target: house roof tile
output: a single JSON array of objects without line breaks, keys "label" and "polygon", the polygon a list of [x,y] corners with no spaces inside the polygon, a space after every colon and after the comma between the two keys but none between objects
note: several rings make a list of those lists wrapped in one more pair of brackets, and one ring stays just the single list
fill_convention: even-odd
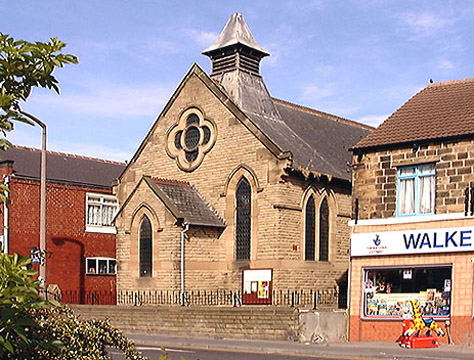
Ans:
[{"label": "house roof tile", "polygon": [[[125,163],[111,161],[64,153],[48,151],[46,160],[47,168],[46,174],[47,180],[60,181],[98,186],[111,187],[112,181],[118,178],[125,167]],[[17,146],[9,147],[5,152],[0,152],[0,162],[13,161],[13,171],[15,175],[31,178],[40,179],[41,150],[32,148]]]},{"label": "house roof tile", "polygon": [[156,178],[145,178],[146,181],[171,212],[177,219],[181,219],[184,223],[188,223],[192,225],[205,226],[224,228],[225,224],[224,222],[198,192],[195,187],[188,182]]},{"label": "house roof tile", "polygon": [[411,98],[389,117],[375,130],[364,139],[355,145],[353,149],[371,148],[405,143],[424,142],[439,139],[463,136],[474,135],[474,78],[467,79],[432,83]]}]

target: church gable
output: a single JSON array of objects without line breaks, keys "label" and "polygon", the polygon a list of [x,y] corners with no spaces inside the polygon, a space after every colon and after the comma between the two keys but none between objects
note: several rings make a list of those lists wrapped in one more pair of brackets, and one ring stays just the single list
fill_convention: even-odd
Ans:
[{"label": "church gable", "polygon": [[280,163],[278,157],[281,153],[245,116],[227,96],[198,66],[194,65],[184,79],[156,121],[122,175],[119,190],[119,197],[124,200],[134,188],[134,184],[144,175],[190,182],[195,186],[209,203],[219,209],[219,194],[223,193],[225,185],[232,171],[241,164],[247,166],[255,171],[262,180],[268,178],[267,173],[270,168],[282,173],[287,161]]}]

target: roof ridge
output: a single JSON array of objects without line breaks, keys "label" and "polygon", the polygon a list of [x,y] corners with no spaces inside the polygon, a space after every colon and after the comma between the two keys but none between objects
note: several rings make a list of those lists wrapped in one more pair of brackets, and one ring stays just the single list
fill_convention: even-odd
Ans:
[{"label": "roof ridge", "polygon": [[324,116],[336,121],[347,123],[347,124],[371,130],[376,129],[369,125],[365,124],[352,120],[328,113],[315,109],[288,101],[272,97],[272,100],[299,110]]},{"label": "roof ridge", "polygon": [[452,85],[466,83],[472,82],[474,81],[474,77],[469,78],[459,79],[443,81],[430,83],[427,88],[431,87],[435,87],[448,85]]},{"label": "roof ridge", "polygon": [[[63,156],[67,156],[68,157],[81,159],[95,161],[100,162],[117,165],[126,165],[126,163],[122,162],[104,159],[85,156],[83,155],[74,154],[61,152],[49,150],[46,150],[47,154]],[[26,150],[31,151],[41,152],[41,149],[19,145],[13,145],[12,147],[14,148]]]},{"label": "roof ridge", "polygon": [[151,178],[154,182],[161,183],[169,184],[182,185],[192,185],[187,181],[178,180],[172,179],[161,178],[155,177],[151,177]]}]

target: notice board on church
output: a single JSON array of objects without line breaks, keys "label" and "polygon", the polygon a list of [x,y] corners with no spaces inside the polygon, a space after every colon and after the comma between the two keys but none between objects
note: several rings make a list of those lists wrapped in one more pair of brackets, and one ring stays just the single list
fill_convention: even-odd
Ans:
[{"label": "notice board on church", "polygon": [[272,269],[250,269],[248,270],[243,270],[242,297],[242,304],[272,304],[272,279],[273,273]]}]

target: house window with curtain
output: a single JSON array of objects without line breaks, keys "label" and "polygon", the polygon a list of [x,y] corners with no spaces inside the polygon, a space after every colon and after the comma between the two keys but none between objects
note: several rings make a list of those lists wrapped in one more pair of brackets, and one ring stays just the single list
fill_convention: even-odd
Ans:
[{"label": "house window with curtain", "polygon": [[143,216],[140,226],[139,233],[139,261],[140,277],[152,277],[152,228],[150,220],[147,216]]},{"label": "house window with curtain", "polygon": [[329,261],[329,225],[330,227],[329,220],[329,208],[327,198],[325,197],[322,202],[320,206],[319,219],[320,219],[319,224],[319,261]]},{"label": "house window with curtain", "polygon": [[250,260],[251,246],[251,188],[250,184],[246,178],[242,177],[238,184],[236,192],[236,260]]},{"label": "house window with curtain", "polygon": [[95,193],[86,193],[86,231],[91,232],[98,232],[115,233],[115,228],[112,222],[118,210],[118,202],[115,196]]},{"label": "house window with curtain", "polygon": [[398,168],[397,201],[397,216],[422,215],[434,214],[436,179],[435,167],[434,163],[408,166]]},{"label": "house window with curtain", "polygon": [[306,203],[305,212],[305,260],[310,261],[315,261],[315,203],[314,198],[311,194]]}]

